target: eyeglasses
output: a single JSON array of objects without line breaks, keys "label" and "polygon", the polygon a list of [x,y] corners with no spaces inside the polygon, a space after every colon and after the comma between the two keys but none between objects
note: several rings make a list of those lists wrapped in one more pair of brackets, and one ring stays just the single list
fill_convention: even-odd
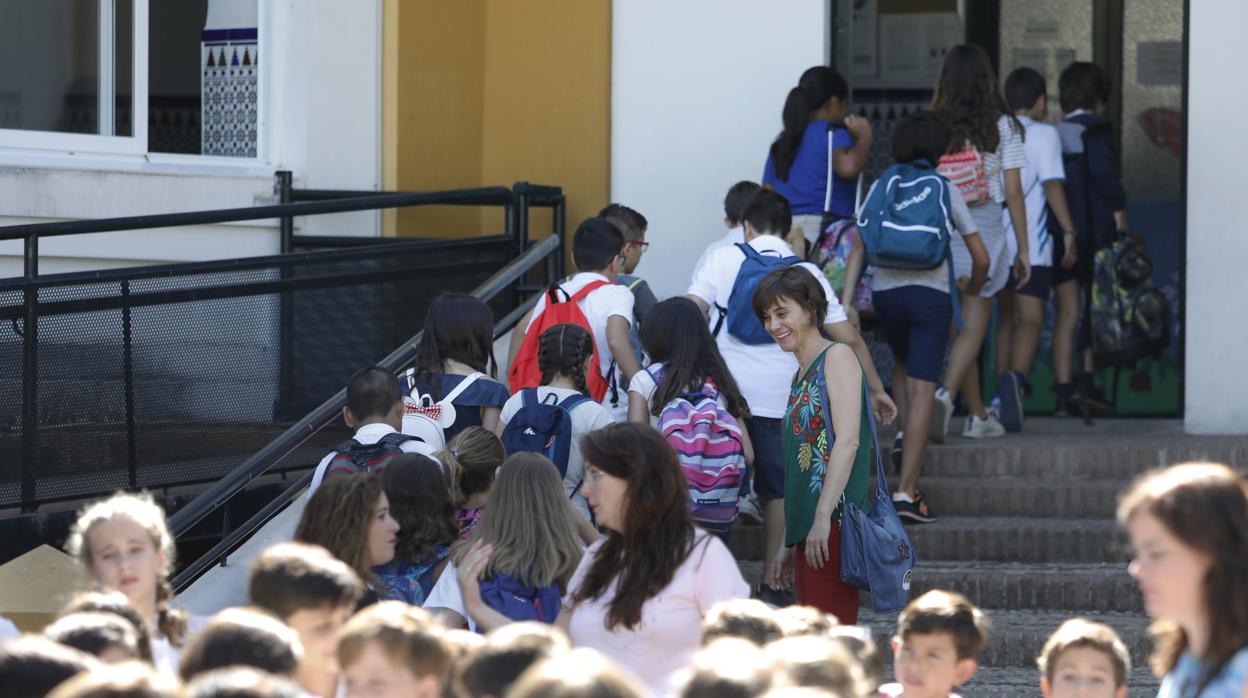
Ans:
[{"label": "eyeglasses", "polygon": [[643,254],[649,249],[650,243],[646,241],[642,240],[643,241],[634,241],[630,243],[639,247],[642,254]]}]

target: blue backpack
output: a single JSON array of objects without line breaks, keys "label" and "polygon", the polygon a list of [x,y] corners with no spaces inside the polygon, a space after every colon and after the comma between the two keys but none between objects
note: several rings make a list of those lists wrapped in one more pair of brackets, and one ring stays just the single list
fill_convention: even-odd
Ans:
[{"label": "blue backpack", "polygon": [[560,402],[555,394],[547,395],[545,399],[539,400],[537,388],[521,390],[523,405],[508,423],[502,434],[502,442],[508,455],[520,452],[533,452],[543,455],[554,463],[562,477],[566,474],[570,447],[573,436],[571,410],[583,402],[591,401],[589,397],[581,394],[569,396]]},{"label": "blue backpack", "polygon": [[486,604],[512,621],[535,621],[553,625],[561,608],[562,595],[557,584],[552,584],[542,588],[531,587],[505,573],[497,573],[478,582],[482,599]]},{"label": "blue backpack", "polygon": [[774,343],[773,339],[766,331],[753,310],[753,296],[761,280],[772,271],[803,262],[801,258],[793,255],[783,256],[776,254],[761,254],[748,244],[738,242],[736,246],[745,254],[745,259],[740,267],[729,297],[726,313],[726,324],[728,333],[741,342],[751,345],[761,345]]}]

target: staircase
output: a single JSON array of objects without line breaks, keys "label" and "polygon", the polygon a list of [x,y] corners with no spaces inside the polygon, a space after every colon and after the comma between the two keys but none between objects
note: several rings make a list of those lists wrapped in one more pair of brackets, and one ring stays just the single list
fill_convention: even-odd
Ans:
[{"label": "staircase", "polygon": [[[1127,539],[1114,520],[1117,498],[1136,476],[1158,466],[1193,460],[1215,460],[1243,469],[1248,463],[1248,438],[1184,436],[1179,422],[1154,420],[1104,420],[1089,429],[1076,420],[1030,419],[1024,433],[981,442],[952,437],[946,445],[929,447],[920,487],[940,519],[934,524],[908,527],[919,561],[913,576],[913,596],[937,588],[960,592],[987,612],[994,623],[988,645],[980,657],[981,670],[960,692],[968,698],[1039,696],[1039,676],[1035,661],[1050,633],[1067,618],[1081,616],[1115,627],[1131,651],[1134,667],[1128,679],[1131,697],[1155,696],[1158,684],[1147,668],[1146,659],[1151,649],[1141,598],[1126,568],[1131,555]],[[761,527],[741,526],[733,532],[733,550],[748,581],[758,584],[763,568]],[[859,624],[870,627],[887,655],[887,641],[895,629],[896,614],[872,614],[868,595],[864,595]]]}]

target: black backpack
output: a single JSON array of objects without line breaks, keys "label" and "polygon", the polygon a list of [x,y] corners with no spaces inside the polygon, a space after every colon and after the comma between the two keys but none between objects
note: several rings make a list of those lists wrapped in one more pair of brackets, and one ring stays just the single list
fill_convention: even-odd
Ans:
[{"label": "black backpack", "polygon": [[325,479],[337,476],[364,472],[381,473],[392,458],[403,453],[402,445],[409,441],[423,441],[420,438],[398,432],[384,434],[376,443],[366,445],[353,438],[339,445],[336,449],[332,459],[327,462],[323,472],[318,472],[313,481],[313,487]]},{"label": "black backpack", "polygon": [[1096,265],[1090,297],[1093,357],[1098,367],[1131,365],[1145,357],[1158,358],[1168,348],[1170,341],[1170,315],[1168,301],[1152,280],[1152,264],[1143,249],[1131,238],[1124,236],[1096,254]]}]

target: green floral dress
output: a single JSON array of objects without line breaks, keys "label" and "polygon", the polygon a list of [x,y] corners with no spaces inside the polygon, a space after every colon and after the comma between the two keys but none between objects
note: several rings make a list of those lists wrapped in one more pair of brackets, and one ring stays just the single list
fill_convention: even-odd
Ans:
[{"label": "green floral dress", "polygon": [[[781,453],[785,469],[784,502],[786,530],[785,546],[793,546],[805,539],[812,525],[827,470],[828,458],[835,439],[829,417],[825,412],[818,374],[830,344],[810,366],[799,370],[793,381],[781,429]],[[862,405],[858,449],[843,496],[867,512],[871,510],[869,487],[871,479],[871,464],[870,407],[863,391],[859,395]],[[840,519],[839,504],[832,516],[834,523]]]}]

